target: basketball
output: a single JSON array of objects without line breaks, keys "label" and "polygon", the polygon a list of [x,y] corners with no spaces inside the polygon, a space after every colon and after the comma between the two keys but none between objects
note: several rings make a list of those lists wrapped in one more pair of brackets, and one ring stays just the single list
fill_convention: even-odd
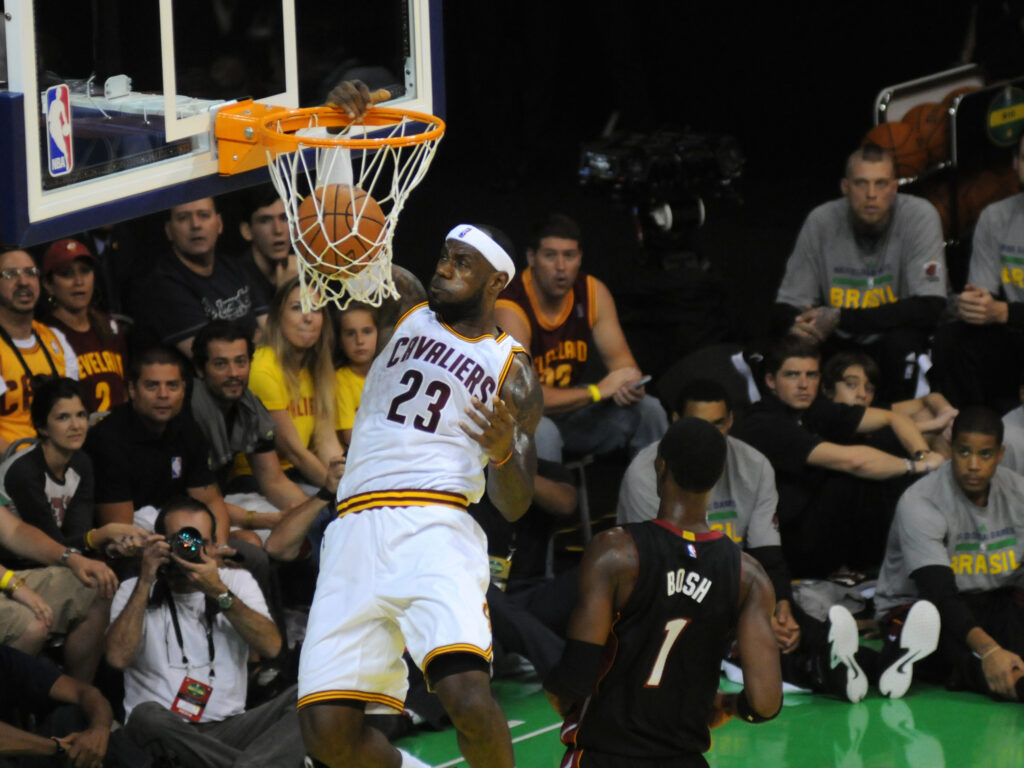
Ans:
[{"label": "basketball", "polygon": [[949,140],[948,121],[946,112],[938,102],[930,102],[918,105],[909,110],[903,118],[904,122],[915,128],[928,155],[928,162],[932,165],[939,163],[949,158]]},{"label": "basketball", "polygon": [[298,209],[297,224],[299,240],[296,245],[299,255],[323,274],[335,274],[343,267],[349,276],[356,274],[372,261],[379,247],[378,238],[385,227],[386,217],[377,201],[361,188],[343,184],[332,184],[316,189],[302,200]]},{"label": "basketball", "polygon": [[874,143],[891,153],[896,165],[896,175],[901,178],[916,176],[927,168],[928,156],[921,142],[918,132],[909,124],[902,122],[885,122],[874,127],[867,133],[862,144]]}]

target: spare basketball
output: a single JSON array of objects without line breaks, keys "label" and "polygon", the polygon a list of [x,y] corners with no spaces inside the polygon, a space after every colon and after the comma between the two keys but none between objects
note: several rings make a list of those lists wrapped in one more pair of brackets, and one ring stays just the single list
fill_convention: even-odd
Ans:
[{"label": "spare basketball", "polygon": [[949,137],[947,113],[938,102],[930,102],[915,106],[907,112],[902,121],[916,129],[928,156],[928,165],[935,165],[949,158]]},{"label": "spare basketball", "polygon": [[896,167],[896,175],[901,178],[917,176],[927,167],[928,155],[916,130],[905,122],[886,122],[877,125],[868,132],[862,144],[874,143],[890,153],[893,157]]},{"label": "spare basketball", "polygon": [[979,89],[979,86],[973,85],[967,85],[952,90],[942,99],[941,104],[944,112],[948,110],[957,97]]},{"label": "spare basketball", "polygon": [[345,184],[331,184],[317,189],[303,199],[298,208],[297,224],[299,240],[296,244],[298,254],[323,274],[336,274],[342,267],[348,276],[356,274],[371,262],[380,246],[386,222],[386,218],[379,204],[363,189]]}]

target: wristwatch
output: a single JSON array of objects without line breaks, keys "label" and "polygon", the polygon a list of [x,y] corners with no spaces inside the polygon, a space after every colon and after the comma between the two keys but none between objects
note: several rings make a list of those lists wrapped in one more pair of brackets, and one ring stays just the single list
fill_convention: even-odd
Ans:
[{"label": "wristwatch", "polygon": [[927,451],[923,450],[919,450],[913,453],[912,457],[914,461],[924,461],[927,455]]},{"label": "wristwatch", "polygon": [[56,749],[54,756],[66,754],[66,750],[58,739],[57,737],[49,737],[54,742]]},{"label": "wristwatch", "polygon": [[82,554],[80,550],[72,547],[68,547],[61,555],[59,560],[61,566],[67,566],[69,558],[73,555],[80,555]]},{"label": "wristwatch", "polygon": [[235,598],[234,594],[229,589],[223,593],[217,595],[216,600],[220,611],[225,612],[229,610],[232,606]]}]

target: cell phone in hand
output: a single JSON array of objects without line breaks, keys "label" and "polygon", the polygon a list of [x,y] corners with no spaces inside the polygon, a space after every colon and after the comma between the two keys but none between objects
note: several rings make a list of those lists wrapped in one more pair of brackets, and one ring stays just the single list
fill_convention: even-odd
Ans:
[{"label": "cell phone in hand", "polygon": [[647,384],[652,380],[652,375],[646,375],[639,380],[633,384],[633,389],[637,390],[643,387]]}]

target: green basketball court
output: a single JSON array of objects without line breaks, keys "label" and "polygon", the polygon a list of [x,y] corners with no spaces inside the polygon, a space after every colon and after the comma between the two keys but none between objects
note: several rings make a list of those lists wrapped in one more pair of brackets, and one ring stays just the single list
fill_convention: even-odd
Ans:
[{"label": "green basketball court", "polygon": [[[1024,706],[1012,703],[997,703],[977,694],[948,692],[943,688],[917,683],[904,699],[888,700],[873,690],[863,702],[855,705],[821,696],[787,694],[781,715],[770,723],[754,726],[734,720],[713,733],[712,747],[706,758],[714,768],[745,768],[752,766],[803,768],[838,766],[845,768],[968,768],[1020,768],[1024,763]],[[563,751],[558,739],[559,721],[535,677],[496,681],[493,687],[509,720],[518,768],[557,767]],[[419,732],[396,743],[437,768],[465,765],[457,749],[454,730]]]}]

